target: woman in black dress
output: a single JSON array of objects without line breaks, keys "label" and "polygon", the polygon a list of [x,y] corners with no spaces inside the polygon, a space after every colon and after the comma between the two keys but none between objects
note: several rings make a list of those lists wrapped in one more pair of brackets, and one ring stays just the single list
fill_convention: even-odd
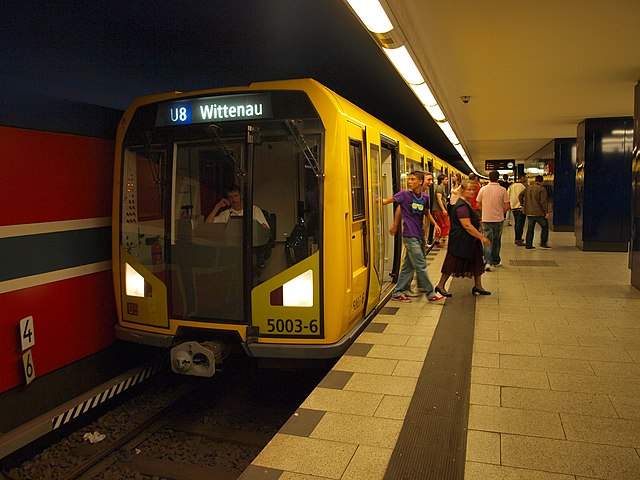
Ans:
[{"label": "woman in black dress", "polygon": [[483,245],[490,245],[490,240],[479,231],[480,225],[480,220],[474,212],[470,203],[475,195],[476,183],[471,181],[464,181],[461,187],[459,200],[451,208],[451,228],[449,236],[449,244],[447,253],[441,269],[442,274],[439,282],[434,290],[440,294],[448,297],[453,296],[445,290],[445,285],[450,276],[474,278],[475,283],[472,289],[472,295],[488,295],[492,293],[482,288],[481,277],[484,272]]}]

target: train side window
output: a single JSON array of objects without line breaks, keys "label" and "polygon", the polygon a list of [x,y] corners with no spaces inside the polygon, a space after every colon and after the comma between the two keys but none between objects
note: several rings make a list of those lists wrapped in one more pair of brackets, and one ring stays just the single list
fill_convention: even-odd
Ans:
[{"label": "train side window", "polygon": [[365,216],[365,201],[364,192],[363,169],[362,143],[351,139],[349,150],[350,155],[351,175],[352,205],[353,219],[354,221],[363,219]]}]

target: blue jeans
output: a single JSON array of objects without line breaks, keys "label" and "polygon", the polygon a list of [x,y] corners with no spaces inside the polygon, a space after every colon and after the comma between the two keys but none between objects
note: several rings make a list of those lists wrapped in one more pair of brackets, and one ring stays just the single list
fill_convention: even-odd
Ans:
[{"label": "blue jeans", "polygon": [[414,237],[402,237],[403,242],[406,252],[404,262],[395,288],[393,292],[393,296],[402,294],[408,288],[413,276],[415,270],[417,277],[418,285],[426,290],[428,298],[434,297],[434,289],[432,284],[429,279],[427,272],[426,260],[421,239]]},{"label": "blue jeans", "polygon": [[496,265],[501,262],[500,254],[501,246],[501,239],[504,222],[500,221],[501,222],[482,222],[482,232],[491,242],[489,246],[484,246],[484,259],[487,264]]},{"label": "blue jeans", "polygon": [[523,235],[526,216],[522,211],[522,209],[513,209],[514,222],[515,236],[515,242],[523,242]]},{"label": "blue jeans", "polygon": [[540,225],[542,230],[541,235],[541,241],[540,245],[547,245],[548,241],[549,232],[548,221],[544,216],[527,216],[528,222],[526,237],[526,247],[529,248],[533,247],[533,241],[536,222]]}]

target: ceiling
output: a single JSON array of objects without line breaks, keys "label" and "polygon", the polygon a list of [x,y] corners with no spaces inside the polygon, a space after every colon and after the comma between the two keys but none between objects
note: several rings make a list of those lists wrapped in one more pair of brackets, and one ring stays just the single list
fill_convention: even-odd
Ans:
[{"label": "ceiling", "polygon": [[[241,85],[257,81],[307,77],[314,78],[464,171],[469,169],[343,0],[207,0],[135,2],[120,0],[43,0],[32,2],[7,0],[0,11],[0,90],[15,89],[123,109],[137,96],[173,90],[185,91]],[[524,159],[555,137],[575,137],[577,124],[586,117],[632,116],[634,84],[640,79],[640,4],[635,0],[539,0],[524,2],[509,0],[381,0],[403,33],[474,164],[481,173],[486,159]],[[460,96],[470,96],[469,104],[462,103]]]},{"label": "ceiling", "polygon": [[[407,39],[416,59],[446,113],[451,116],[454,128],[477,169],[482,173],[485,159],[525,159],[554,138],[575,137],[577,124],[586,118],[633,116],[634,85],[640,80],[640,3],[636,0],[618,0],[612,3],[600,0],[539,0],[524,2],[509,0],[455,0],[386,0],[386,8]],[[470,96],[469,103],[462,103],[461,96]]]}]

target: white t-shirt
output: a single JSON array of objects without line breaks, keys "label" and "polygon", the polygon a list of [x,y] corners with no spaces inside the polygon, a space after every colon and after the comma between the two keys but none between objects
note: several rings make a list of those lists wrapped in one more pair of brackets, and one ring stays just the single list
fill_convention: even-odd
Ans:
[{"label": "white t-shirt", "polygon": [[519,182],[511,184],[508,190],[510,205],[510,209],[517,209],[522,208],[521,204],[519,200],[519,195],[526,187],[525,185]]},{"label": "white t-shirt", "polygon": [[[236,210],[232,208],[228,208],[222,212],[217,215],[214,219],[214,223],[227,223],[231,216],[243,216],[243,210]],[[268,223],[261,209],[254,205],[253,208],[253,219],[259,223],[268,227]]]}]

